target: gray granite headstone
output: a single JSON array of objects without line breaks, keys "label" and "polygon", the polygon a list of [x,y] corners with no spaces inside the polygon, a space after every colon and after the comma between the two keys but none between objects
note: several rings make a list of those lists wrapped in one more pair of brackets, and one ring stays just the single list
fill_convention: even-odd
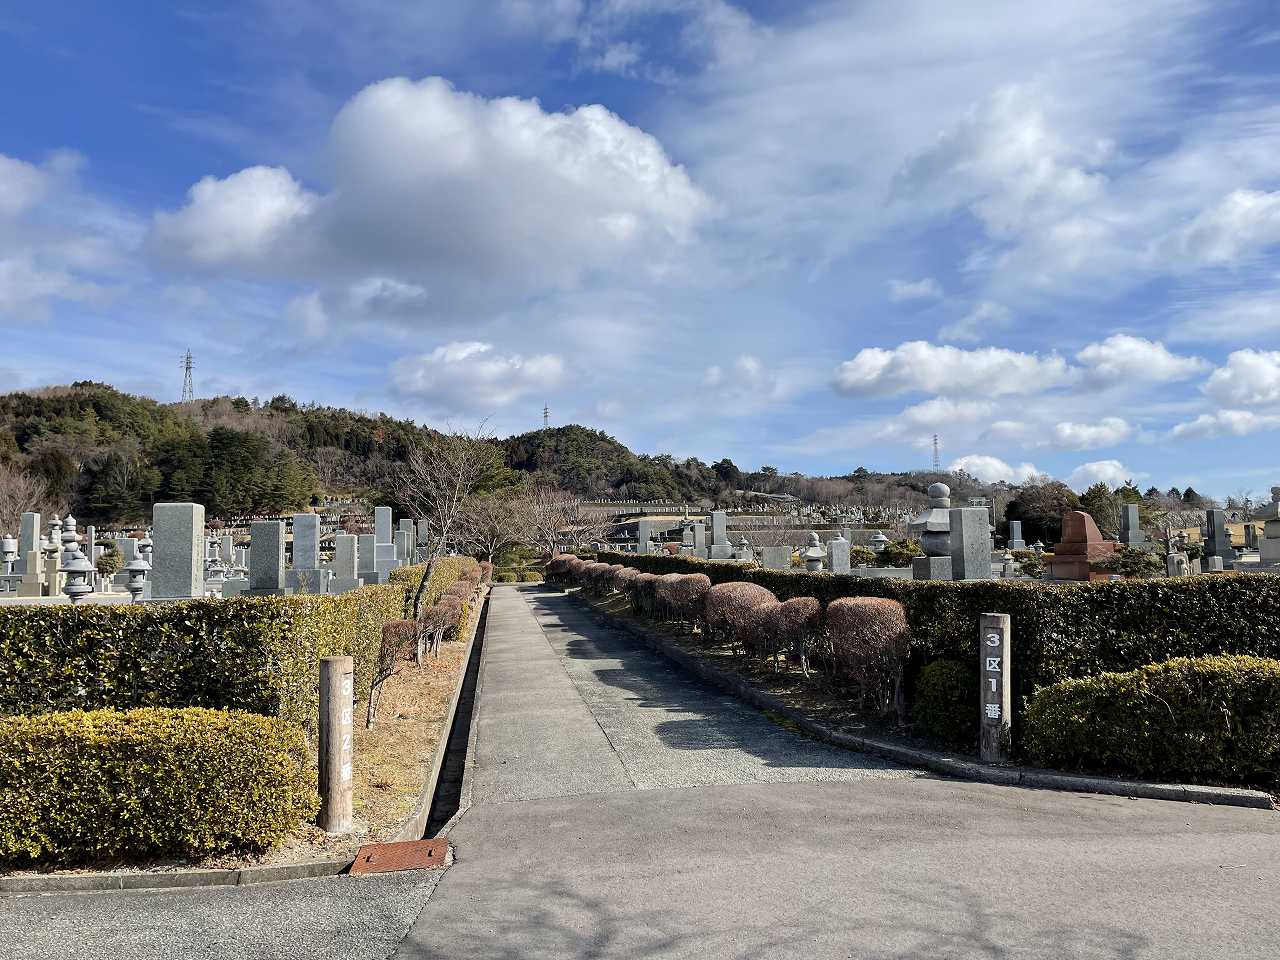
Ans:
[{"label": "gray granite headstone", "polygon": [[18,541],[18,556],[15,562],[14,573],[19,575],[28,573],[27,560],[29,554],[39,550],[41,523],[41,514],[37,512],[22,512],[20,520],[20,527]]},{"label": "gray granite headstone", "polygon": [[949,530],[951,557],[952,580],[979,580],[992,578],[991,552],[989,536],[989,515],[986,507],[961,507],[949,509]]},{"label": "gray granite headstone", "polygon": [[312,570],[319,568],[320,558],[320,518],[318,514],[306,513],[293,515],[293,566],[295,570]]},{"label": "gray granite headstone", "polygon": [[393,530],[392,523],[393,519],[392,508],[385,506],[376,506],[374,510],[374,520],[376,543],[392,543]]},{"label": "gray granite headstone", "polygon": [[723,543],[714,543],[709,546],[709,559],[714,560],[727,560],[735,558],[735,548],[733,544],[727,542]]},{"label": "gray granite headstone", "polygon": [[1025,549],[1026,545],[1022,538],[1022,522],[1014,520],[1008,522],[1009,531],[1007,545],[1008,549],[1013,550]]},{"label": "gray granite headstone", "polygon": [[428,519],[417,520],[416,529],[416,542],[418,546],[425,547],[429,545],[430,541],[430,525]]},{"label": "gray granite headstone", "polygon": [[1222,559],[1223,569],[1234,569],[1235,554],[1226,525],[1226,512],[1217,508],[1206,512],[1206,535],[1204,545],[1204,558],[1216,557]]},{"label": "gray granite headstone", "polygon": [[829,570],[835,574],[848,574],[850,570],[850,542],[839,536],[827,543],[827,557]]},{"label": "gray granite headstone", "polygon": [[152,569],[150,578],[152,599],[179,599],[204,597],[204,537],[205,513],[203,505],[192,503],[158,503],[153,506],[153,539]]},{"label": "gray granite headstone", "polygon": [[790,570],[793,552],[793,548],[789,545],[778,545],[774,546],[765,546],[761,552],[761,563],[764,568],[774,570]]},{"label": "gray granite headstone", "polygon": [[250,528],[251,546],[249,560],[248,593],[256,595],[272,595],[284,592],[285,552],[285,527],[282,521],[254,521]]},{"label": "gray granite headstone", "polygon": [[711,516],[712,544],[719,544],[728,543],[727,526],[727,511],[712,511]]}]

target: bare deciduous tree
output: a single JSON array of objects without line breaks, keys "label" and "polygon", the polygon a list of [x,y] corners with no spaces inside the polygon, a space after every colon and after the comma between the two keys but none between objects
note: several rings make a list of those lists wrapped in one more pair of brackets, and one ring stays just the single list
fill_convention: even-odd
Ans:
[{"label": "bare deciduous tree", "polygon": [[539,485],[523,500],[527,519],[524,542],[541,550],[547,556],[556,555],[562,543],[574,547],[591,540],[603,538],[610,525],[608,519],[600,515],[594,515],[584,508],[584,501],[577,496],[550,486]]},{"label": "bare deciduous tree", "polygon": [[410,453],[397,478],[397,497],[411,514],[425,521],[426,539],[420,538],[426,556],[427,568],[414,596],[412,614],[414,620],[420,619],[428,583],[439,559],[449,547],[457,545],[462,537],[461,521],[469,500],[488,485],[504,469],[499,449],[489,442],[482,425],[475,433],[454,432],[440,434]]},{"label": "bare deciduous tree", "polygon": [[529,521],[526,501],[494,495],[475,497],[467,506],[462,517],[462,539],[472,551],[484,556],[491,564],[496,554],[509,547],[522,543],[529,528]]},{"label": "bare deciduous tree", "polygon": [[51,506],[48,502],[50,492],[48,485],[43,479],[28,472],[13,464],[0,463],[0,534],[17,534],[23,512],[34,511],[47,511]]}]

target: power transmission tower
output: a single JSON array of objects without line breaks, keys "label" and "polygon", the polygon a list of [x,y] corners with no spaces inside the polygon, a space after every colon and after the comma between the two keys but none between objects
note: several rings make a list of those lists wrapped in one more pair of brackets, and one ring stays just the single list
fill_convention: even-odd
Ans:
[{"label": "power transmission tower", "polygon": [[932,437],[932,468],[934,472],[940,472],[941,468],[939,442],[939,436],[935,433]]},{"label": "power transmission tower", "polygon": [[544,403],[543,416],[543,428],[548,430],[549,426],[549,406]]},{"label": "power transmission tower", "polygon": [[184,381],[182,395],[182,402],[189,402],[194,400],[193,376],[192,377],[193,363],[193,358],[189,349],[182,359],[182,363],[184,372]]}]

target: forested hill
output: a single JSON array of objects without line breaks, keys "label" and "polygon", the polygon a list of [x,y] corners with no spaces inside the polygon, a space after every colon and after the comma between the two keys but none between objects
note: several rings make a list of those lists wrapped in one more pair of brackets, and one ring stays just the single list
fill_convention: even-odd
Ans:
[{"label": "forested hill", "polygon": [[[262,403],[241,397],[222,397],[183,404],[162,404],[97,383],[80,383],[0,396],[0,463],[24,472],[48,488],[41,498],[47,511],[72,509],[83,520],[124,524],[144,520],[154,500],[193,500],[205,504],[211,517],[287,511],[300,508],[327,492],[388,497],[396,465],[431,432],[410,422],[329,407],[302,405],[283,395]],[[726,486],[714,470],[696,462],[639,456],[601,432],[571,425],[496,441],[512,468],[590,498],[695,499],[712,495]]]},{"label": "forested hill", "polygon": [[[412,422],[329,407],[301,405],[283,394],[263,403],[241,397],[222,397],[182,404],[164,404],[120,392],[103,383],[80,383],[0,396],[0,507],[36,503],[45,513],[72,511],[85,521],[111,525],[137,524],[149,516],[152,502],[193,500],[205,504],[211,518],[298,510],[326,494],[369,496],[391,502],[392,480],[409,450],[432,434]],[[735,491],[790,495],[818,503],[864,502],[904,506],[923,504],[927,484],[945,478],[957,496],[994,493],[966,476],[916,472],[881,474],[859,468],[846,476],[821,478],[782,473],[768,465],[747,473],[725,458],[709,465],[693,458],[639,455],[601,431],[571,424],[496,440],[509,466],[532,482],[551,484],[591,499],[711,501],[726,505],[750,502]]]}]

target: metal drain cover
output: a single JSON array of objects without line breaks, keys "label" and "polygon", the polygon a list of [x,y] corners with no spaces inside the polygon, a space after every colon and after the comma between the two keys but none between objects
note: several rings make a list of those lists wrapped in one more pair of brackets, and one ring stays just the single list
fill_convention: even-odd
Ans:
[{"label": "metal drain cover", "polygon": [[368,844],[361,847],[349,871],[350,875],[362,875],[421,869],[436,869],[444,866],[448,850],[448,839],[440,838],[432,840]]}]

